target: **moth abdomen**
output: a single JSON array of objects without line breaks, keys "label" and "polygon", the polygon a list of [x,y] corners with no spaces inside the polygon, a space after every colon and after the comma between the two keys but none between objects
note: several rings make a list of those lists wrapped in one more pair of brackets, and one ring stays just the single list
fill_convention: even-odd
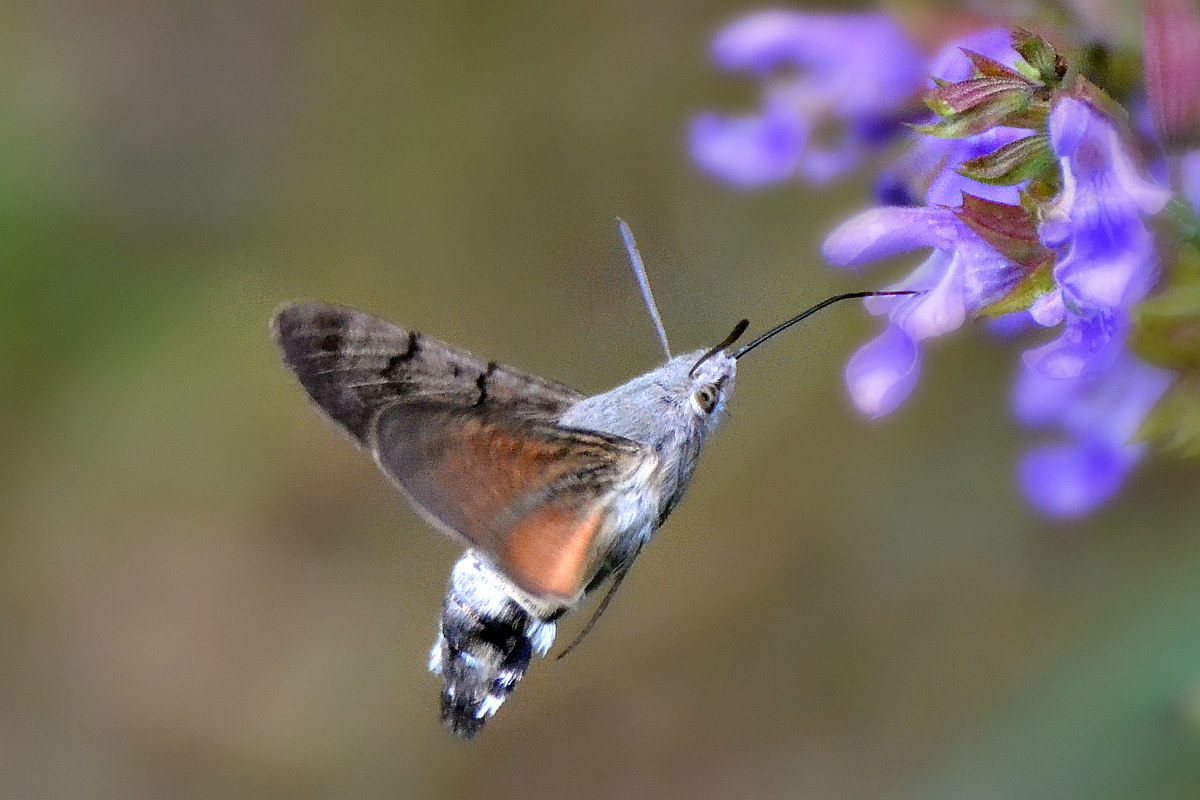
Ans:
[{"label": "moth abdomen", "polygon": [[441,718],[456,735],[469,739],[476,735],[500,707],[527,671],[533,658],[545,655],[554,639],[556,609],[534,610],[517,601],[515,588],[474,550],[468,550],[455,565],[444,605],[439,634],[432,650],[429,664],[431,671],[442,675]]}]

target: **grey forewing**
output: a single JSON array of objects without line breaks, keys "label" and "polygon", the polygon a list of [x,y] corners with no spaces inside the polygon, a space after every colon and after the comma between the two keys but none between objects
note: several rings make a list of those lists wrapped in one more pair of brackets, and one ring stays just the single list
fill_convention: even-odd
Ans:
[{"label": "grey forewing", "polygon": [[366,313],[338,305],[315,302],[290,305],[279,311],[271,324],[284,360],[322,411],[361,443],[366,443],[373,417],[382,408],[394,401],[431,402],[462,407],[491,407],[528,420],[551,423],[585,396],[565,385],[479,358],[470,353]]}]

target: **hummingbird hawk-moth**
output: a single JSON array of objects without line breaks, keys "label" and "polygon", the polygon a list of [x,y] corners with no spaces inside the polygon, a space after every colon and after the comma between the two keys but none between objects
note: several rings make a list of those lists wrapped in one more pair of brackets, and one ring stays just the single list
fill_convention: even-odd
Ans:
[{"label": "hummingbird hawk-moth", "polygon": [[[361,311],[316,301],[282,307],[271,324],[283,358],[322,413],[366,451],[425,519],[467,546],[451,575],[429,668],[442,676],[441,717],[459,737],[473,738],[504,702],[536,656],[546,655],[554,639],[557,619],[606,583],[611,583],[606,603],[642,548],[682,499],[704,444],[716,428],[734,385],[738,360],[767,339],[831,303],[880,293],[858,292],[832,297],[734,351],[726,352],[749,324],[743,319],[718,346],[672,357],[660,366],[602,394],[588,396],[562,384],[488,360]],[[666,343],[628,227],[621,226],[666,350]]]}]

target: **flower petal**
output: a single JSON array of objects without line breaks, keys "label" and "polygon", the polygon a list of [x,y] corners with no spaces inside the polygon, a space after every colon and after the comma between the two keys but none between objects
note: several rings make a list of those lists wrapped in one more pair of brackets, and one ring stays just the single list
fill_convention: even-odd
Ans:
[{"label": "flower petal", "polygon": [[1185,197],[1191,206],[1194,213],[1200,215],[1200,150],[1196,150],[1183,157],[1180,164],[1182,188]]},{"label": "flower petal", "polygon": [[1018,376],[1013,397],[1014,412],[1021,421],[1033,425],[1055,424],[1069,438],[1066,443],[1036,448],[1028,454],[1021,468],[1021,482],[1026,494],[1040,510],[1060,517],[1085,513],[1113,494],[1146,447],[1142,443],[1129,444],[1147,414],[1174,380],[1174,373],[1143,362],[1124,349],[1110,367],[1095,376],[1076,379],[1054,380],[1029,368]]},{"label": "flower petal", "polygon": [[1145,363],[1124,349],[1112,366],[1092,379],[1078,382],[1078,389],[1072,401],[1064,407],[1060,416],[1060,427],[1077,437],[1102,439],[1115,446],[1128,443],[1135,435],[1143,420],[1174,380],[1176,373]]},{"label": "flower petal", "polygon": [[718,64],[730,70],[745,70],[764,75],[782,66],[801,67],[811,74],[812,84],[825,86],[825,95],[842,114],[875,113],[903,102],[921,87],[925,67],[923,55],[891,17],[876,13],[850,14],[830,14],[768,11],[754,14],[734,22],[719,33],[713,43],[713,55]]},{"label": "flower petal", "polygon": [[1059,337],[1039,347],[1028,350],[1023,354],[1023,360],[1031,368],[1048,378],[1058,380],[1079,378],[1097,374],[1112,365],[1124,342],[1124,334],[1128,324],[1126,315],[1115,310],[1104,309],[1089,316],[1069,315]]},{"label": "flower petal", "polygon": [[862,156],[864,149],[859,141],[852,137],[846,137],[837,147],[820,148],[811,146],[805,149],[800,158],[800,173],[810,181],[816,184],[826,183],[856,166]]},{"label": "flower petal", "polygon": [[845,378],[853,403],[863,413],[878,418],[894,411],[911,393],[919,376],[921,357],[920,351],[916,344],[894,325],[889,325],[879,336],[863,345],[852,356],[845,367]]},{"label": "flower petal", "polygon": [[1143,445],[1128,445],[1112,446],[1101,442],[1090,441],[1068,444],[1037,447],[1026,454],[1019,467],[1019,480],[1025,495],[1036,508],[1047,515],[1063,518],[1077,517],[1088,513],[1107,500],[1117,491],[1130,468],[1140,455]]},{"label": "flower petal", "polygon": [[[762,90],[764,111],[761,117],[726,120],[706,114],[692,125],[692,152],[701,166],[720,177],[744,186],[755,186],[797,175],[822,183],[856,165],[864,151],[882,148],[903,130],[899,123],[908,114],[909,103],[924,84],[925,57],[890,17],[882,14],[811,14],[782,11],[756,13],[732,23],[714,38],[713,58],[727,69],[748,71],[764,78]],[[811,147],[809,132],[821,125],[828,147]]]},{"label": "flower petal", "polygon": [[1137,172],[1127,151],[1121,144],[1115,129],[1110,129],[1108,133],[1109,147],[1112,154],[1112,174],[1117,184],[1139,208],[1143,214],[1152,216],[1160,212],[1171,198],[1170,192],[1141,177]]},{"label": "flower petal", "polygon": [[828,261],[837,266],[853,266],[923,247],[935,247],[949,250],[954,248],[956,239],[960,232],[951,212],[942,208],[893,206],[873,208],[858,214],[843,223],[827,236],[822,245],[822,252]]},{"label": "flower petal", "polygon": [[923,294],[905,298],[902,306],[896,307],[891,316],[894,323],[900,327],[906,335],[915,341],[939,336],[957,329],[964,323],[966,315],[966,299],[964,293],[963,257],[957,253],[950,257],[941,250],[932,256],[914,274],[914,278],[928,267],[933,278],[935,269],[942,273],[935,278],[936,283],[928,287]]},{"label": "flower petal", "polygon": [[1065,159],[1064,173],[1069,171],[1077,181],[1101,180],[1114,182],[1123,198],[1133,202],[1142,213],[1150,215],[1158,213],[1170,198],[1169,192],[1140,176],[1114,124],[1083,100],[1065,97],[1055,104],[1050,115],[1048,127],[1052,147],[1061,159]]},{"label": "flower petal", "polygon": [[763,73],[783,64],[802,65],[823,62],[837,58],[837,41],[829,39],[831,15],[819,15],[785,11],[767,11],[752,14],[736,21],[725,28],[714,38],[712,48],[714,60],[728,70],[746,70]]},{"label": "flower petal", "polygon": [[1026,364],[1022,364],[1013,389],[1012,400],[1013,415],[1021,422],[1030,426],[1042,426],[1054,423],[1076,398],[1084,384],[1077,380],[1049,378]]},{"label": "flower petal", "polygon": [[1079,304],[1091,307],[1111,307],[1130,304],[1144,298],[1157,274],[1157,258],[1152,238],[1139,220],[1130,220],[1129,226],[1138,226],[1136,231],[1129,230],[1125,232],[1145,240],[1142,246],[1092,248],[1079,241],[1068,255],[1055,267],[1055,275],[1059,283]]},{"label": "flower petal", "polygon": [[[1081,145],[1090,136],[1099,132],[1093,129],[1100,124],[1098,115],[1087,102],[1070,97],[1063,97],[1054,105],[1048,124],[1048,130],[1053,149],[1059,156],[1074,160]],[[1104,156],[1100,153],[1088,154],[1086,161],[1093,162],[1087,165],[1089,169],[1100,166],[1096,161]]]},{"label": "flower petal", "polygon": [[734,184],[744,187],[753,187],[783,180],[794,174],[808,133],[794,117],[770,113],[755,117],[726,118],[710,113],[699,116],[692,124],[690,144],[693,157],[702,168]]},{"label": "flower petal", "polygon": [[1048,119],[1051,144],[1059,158],[1064,182],[1063,191],[1045,210],[1039,235],[1047,246],[1067,251],[1054,268],[1054,276],[1076,305],[1097,308],[1127,306],[1144,298],[1158,277],[1158,258],[1153,237],[1141,217],[1158,213],[1170,197],[1168,192],[1138,175],[1130,155],[1113,122],[1083,100],[1065,96],[1056,103]]},{"label": "flower petal", "polygon": [[1007,28],[992,28],[962,37],[946,45],[934,59],[929,68],[929,73],[932,77],[949,82],[956,82],[968,79],[972,74],[972,66],[970,60],[962,53],[963,49],[970,50],[1010,67],[1014,66],[1017,55],[1012,46],[1012,36]]},{"label": "flower petal", "polygon": [[984,326],[989,333],[1000,339],[1009,340],[1035,329],[1035,323],[1028,311],[1015,311],[985,321]]},{"label": "flower petal", "polygon": [[1062,291],[1057,289],[1040,297],[1033,302],[1029,310],[1031,318],[1039,325],[1046,327],[1056,326],[1064,321],[1066,312]]}]

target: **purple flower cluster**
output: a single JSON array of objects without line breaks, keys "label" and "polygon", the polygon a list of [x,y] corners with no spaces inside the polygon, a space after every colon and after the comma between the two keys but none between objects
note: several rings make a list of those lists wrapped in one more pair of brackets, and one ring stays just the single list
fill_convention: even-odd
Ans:
[{"label": "purple flower cluster", "polygon": [[715,61],[726,70],[747,72],[763,80],[762,107],[757,114],[728,118],[709,112],[695,119],[690,135],[693,158],[707,171],[737,186],[755,187],[800,175],[815,182],[827,181],[855,165],[862,155],[895,133],[906,116],[905,106],[925,84],[924,64],[919,50],[889,17],[879,14],[843,15],[773,11],[754,14],[730,25],[717,36],[712,47]]},{"label": "purple flower cluster", "polygon": [[1061,442],[1037,445],[1029,450],[1020,463],[1019,476],[1023,492],[1037,508],[1050,515],[1068,517],[1086,513],[1112,496],[1145,450],[1145,442],[1130,443],[1142,421],[1174,378],[1169,371],[1146,364],[1124,349],[1104,372],[1089,378],[1069,380],[1048,378],[1034,369],[1025,368],[1019,374],[1013,400],[1015,415],[1025,424],[1038,427],[1056,427],[1063,433]]},{"label": "purple flower cluster", "polygon": [[824,255],[834,265],[856,267],[881,258],[920,248],[933,247],[931,255],[903,280],[886,288],[890,290],[916,290],[924,293],[905,297],[874,297],[863,301],[871,314],[888,316],[889,324],[882,334],[856,351],[846,367],[846,378],[854,404],[863,412],[877,418],[892,412],[908,397],[917,380],[921,358],[918,342],[957,330],[969,316],[1002,298],[1021,279],[1022,270],[999,254],[949,210],[941,206],[906,207],[891,206],[868,210],[845,222],[825,240]]},{"label": "purple flower cluster", "polygon": [[[1060,172],[1055,196],[1041,199],[1027,237],[1045,258],[1035,263],[1003,251],[956,208],[967,194],[1017,214],[1021,185],[983,185],[955,171],[962,163],[1034,134],[1030,129],[993,125],[973,135],[956,138],[920,137],[883,171],[879,195],[887,204],[858,214],[829,234],[822,249],[835,266],[859,268],[884,257],[928,247],[932,252],[911,274],[886,289],[921,291],[915,296],[868,298],[866,310],[888,321],[883,331],[853,354],[846,367],[846,381],[855,407],[874,418],[893,412],[912,393],[920,373],[923,341],[952,331],[1009,297],[1028,297],[1018,317],[1023,329],[1056,328],[1057,336],[1025,351],[1013,398],[1014,414],[1025,424],[1057,430],[1055,443],[1035,445],[1021,460],[1018,479],[1026,496],[1042,512],[1063,518],[1086,513],[1113,495],[1146,446],[1131,443],[1143,419],[1175,379],[1174,373],[1140,361],[1127,347],[1131,307],[1147,297],[1160,277],[1159,253],[1145,219],[1160,212],[1171,196],[1141,175],[1116,125],[1083,92],[1054,94],[1041,128],[1047,167]],[[765,79],[761,114],[730,120],[706,113],[693,123],[691,145],[696,162],[716,176],[743,187],[799,176],[820,182],[850,167],[877,141],[862,132],[885,130],[878,122],[911,116],[916,92],[961,81],[1002,81],[1021,67],[1008,30],[987,30],[950,44],[929,61],[888,17],[817,15],[771,12],[752,16],[723,30],[713,45],[717,60],[725,68],[749,70]],[[1184,160],[1185,197],[1200,210],[1200,153]],[[833,150],[820,150],[812,139],[815,128],[838,122],[841,140]],[[779,66],[801,71],[774,77]]]},{"label": "purple flower cluster", "polygon": [[1155,240],[1142,218],[1160,211],[1171,195],[1139,177],[1114,125],[1083,100],[1067,97],[1056,103],[1049,120],[1050,143],[1060,163],[1064,187],[1043,218],[1039,232],[1043,242],[1058,254],[1053,272],[1055,288],[1035,301],[1029,313],[1037,325],[1062,327],[1058,338],[1025,352],[1015,399],[1016,414],[1027,424],[1056,424],[1066,436],[1066,443],[1035,448],[1023,460],[1020,471],[1023,489],[1036,506],[1047,513],[1064,517],[1086,513],[1113,494],[1145,448],[1130,442],[1140,423],[1172,381],[1172,373],[1137,360],[1126,347],[1130,307],[1146,297],[1160,274]]},{"label": "purple flower cluster", "polygon": [[[947,139],[928,136],[920,137],[890,165],[884,169],[877,188],[880,201],[890,205],[957,205],[961,200],[961,193],[965,188],[973,195],[998,202],[1017,203],[1017,189],[1009,186],[986,186],[958,174],[954,168],[967,159],[985,154],[1026,134],[1021,129],[999,126],[962,139]],[[927,70],[928,76],[939,81],[954,82],[969,78],[972,66],[963,51],[970,50],[1011,68],[1016,60],[1009,31],[999,28],[992,28],[963,37],[948,44],[930,61]],[[922,89],[934,84],[928,79],[922,83]]]}]

